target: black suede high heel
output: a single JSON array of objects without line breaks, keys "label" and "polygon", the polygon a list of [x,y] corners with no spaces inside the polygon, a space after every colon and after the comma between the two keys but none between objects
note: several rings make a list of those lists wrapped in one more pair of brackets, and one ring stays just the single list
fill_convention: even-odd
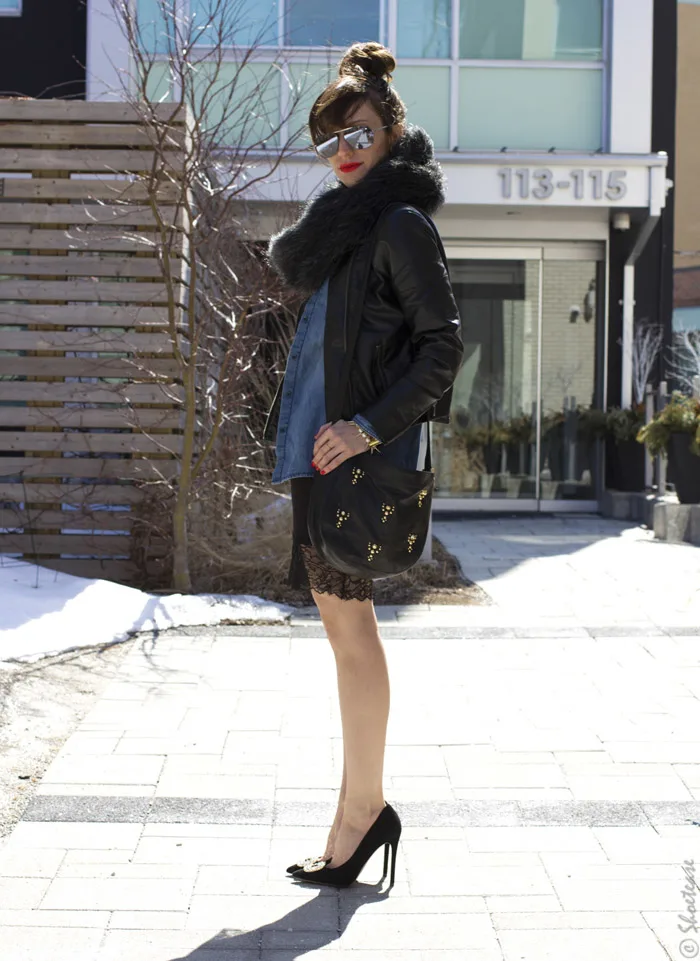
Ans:
[{"label": "black suede high heel", "polygon": [[313,883],[324,884],[345,888],[354,882],[369,859],[380,846],[385,845],[382,881],[387,874],[389,851],[390,845],[392,850],[390,885],[394,885],[396,857],[401,830],[401,823],[398,815],[391,805],[387,803],[364,837],[351,857],[337,868],[328,868],[324,858],[319,858],[316,865],[308,869],[300,869],[292,873],[292,877]]}]

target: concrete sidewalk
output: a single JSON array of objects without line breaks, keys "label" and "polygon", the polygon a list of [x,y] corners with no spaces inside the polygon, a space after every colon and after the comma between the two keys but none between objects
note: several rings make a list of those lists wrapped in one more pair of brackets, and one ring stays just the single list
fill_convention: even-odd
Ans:
[{"label": "concrete sidewalk", "polygon": [[590,516],[556,516],[472,519],[460,521],[441,520],[434,523],[434,532],[449,550],[458,557],[466,574],[488,592],[498,607],[492,614],[505,623],[602,628],[622,627],[642,629],[700,627],[700,549],[688,544],[676,544],[655,540],[652,532],[628,523]]},{"label": "concrete sidewalk", "polygon": [[302,612],[287,626],[193,630],[134,640],[115,679],[56,756],[21,821],[0,848],[0,955],[4,961],[210,961],[322,957],[375,961],[591,961],[656,961],[695,957],[700,937],[684,924],[690,859],[700,863],[700,693],[697,547],[652,544],[627,526],[611,522],[537,519],[437,522],[434,530],[498,603],[484,608],[378,608],[393,687],[384,790],[404,821],[394,889],[379,886],[381,851],[371,859],[357,884],[343,891],[297,884],[284,876],[287,863],[320,852],[333,814],[343,766],[334,660],[319,623]]}]

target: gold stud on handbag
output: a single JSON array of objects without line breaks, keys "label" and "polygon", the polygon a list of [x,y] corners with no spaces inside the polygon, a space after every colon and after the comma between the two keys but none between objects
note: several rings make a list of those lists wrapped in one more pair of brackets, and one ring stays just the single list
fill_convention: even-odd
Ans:
[{"label": "gold stud on handbag", "polygon": [[384,503],[382,505],[382,522],[385,523],[390,516],[395,512],[395,506]]}]

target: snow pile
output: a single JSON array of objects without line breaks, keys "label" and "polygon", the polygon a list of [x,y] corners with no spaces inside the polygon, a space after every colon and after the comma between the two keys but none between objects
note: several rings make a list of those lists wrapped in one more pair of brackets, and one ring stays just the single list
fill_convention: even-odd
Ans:
[{"label": "snow pile", "polygon": [[294,609],[288,605],[269,602],[254,595],[181,595],[157,596],[107,580],[84,578],[54,571],[0,554],[0,660],[34,660],[71,649],[123,640],[135,632],[230,622],[285,623]]}]

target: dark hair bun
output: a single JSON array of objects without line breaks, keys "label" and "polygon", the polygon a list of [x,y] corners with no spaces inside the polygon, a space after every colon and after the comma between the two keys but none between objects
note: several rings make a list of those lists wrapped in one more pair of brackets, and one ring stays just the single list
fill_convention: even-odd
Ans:
[{"label": "dark hair bun", "polygon": [[392,74],[396,67],[396,61],[390,50],[377,42],[366,42],[362,43],[355,43],[346,51],[339,64],[338,71],[340,77],[351,75],[369,80],[390,82]]}]

